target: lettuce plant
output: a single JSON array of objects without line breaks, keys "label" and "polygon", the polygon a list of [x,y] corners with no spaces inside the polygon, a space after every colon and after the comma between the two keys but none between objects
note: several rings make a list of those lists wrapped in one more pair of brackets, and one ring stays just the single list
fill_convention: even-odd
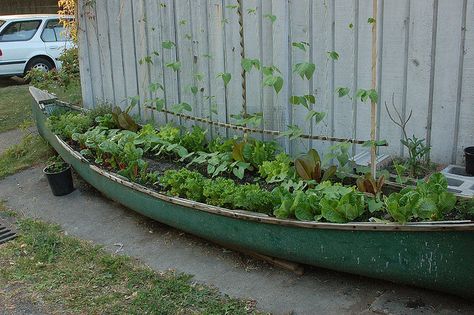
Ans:
[{"label": "lettuce plant", "polygon": [[447,191],[448,184],[446,178],[440,173],[434,173],[426,182],[421,180],[418,182],[416,187],[407,187],[403,189],[398,193],[393,193],[385,197],[384,201],[388,212],[395,220],[401,223],[405,223],[414,218],[418,218],[426,220],[439,220],[443,218],[446,213],[454,208],[457,200],[454,194]]},{"label": "lettuce plant", "polygon": [[294,170],[291,166],[291,160],[289,156],[285,153],[281,153],[276,156],[275,161],[264,161],[259,168],[259,173],[268,183],[272,183],[279,182],[283,181],[290,177],[294,177]]}]

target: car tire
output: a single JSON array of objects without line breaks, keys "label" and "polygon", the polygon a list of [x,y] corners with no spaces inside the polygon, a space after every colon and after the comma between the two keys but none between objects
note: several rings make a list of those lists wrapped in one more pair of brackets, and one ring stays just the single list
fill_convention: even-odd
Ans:
[{"label": "car tire", "polygon": [[42,70],[46,72],[51,70],[54,69],[54,64],[50,63],[52,62],[42,57],[35,57],[29,61],[26,67],[25,74],[29,72],[32,69],[38,69]]}]

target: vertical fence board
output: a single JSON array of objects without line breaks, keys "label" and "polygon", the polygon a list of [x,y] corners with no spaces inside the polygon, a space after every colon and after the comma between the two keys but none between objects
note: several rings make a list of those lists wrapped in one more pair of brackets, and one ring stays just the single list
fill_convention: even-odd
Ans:
[{"label": "vertical fence board", "polygon": [[[299,1],[290,1],[289,11],[290,13],[290,45],[291,43],[290,51],[290,66],[294,67],[296,63],[309,62],[309,55],[310,49],[305,44],[310,42],[309,35],[309,0]],[[289,97],[293,96],[305,96],[313,93],[309,90],[311,79],[303,78],[296,73],[289,73],[288,79],[291,87],[288,93],[288,97],[285,101],[288,102]],[[291,124],[299,126],[303,132],[307,134],[311,133],[311,124],[305,118],[309,110],[300,105],[290,105],[292,114],[291,117]],[[294,141],[293,149],[295,154],[303,153],[309,150],[310,140],[299,139]],[[293,43],[296,45],[303,44],[304,50],[294,46]]]},{"label": "vertical fence board", "polygon": [[459,164],[464,163],[464,148],[471,146],[474,146],[474,67],[474,1],[467,1],[466,20],[466,25],[464,57],[461,97],[459,124],[459,132],[457,150],[457,158],[456,163]]},{"label": "vertical fence board", "polygon": [[458,72],[459,54],[460,54],[461,24],[462,0],[439,1],[437,33],[437,42],[435,60],[435,75],[433,95],[433,108],[431,136],[431,143],[433,148],[431,156],[434,162],[450,161],[453,148],[453,132],[455,127],[455,110],[457,98]]},{"label": "vertical fence board", "polygon": [[96,11],[97,27],[98,44],[99,52],[99,59],[101,66],[101,82],[103,86],[103,101],[110,103],[115,103],[114,92],[114,83],[112,73],[112,69],[110,49],[109,40],[108,27],[108,16],[107,3],[103,1],[97,3]]},{"label": "vertical fence board", "polygon": [[[134,97],[138,95],[138,79],[137,72],[138,60],[135,51],[136,46],[135,37],[135,33],[133,23],[134,19],[132,6],[132,2],[128,1],[123,1],[122,3],[120,19],[120,26],[122,38],[122,48],[123,64],[125,80],[125,94],[127,98],[125,102],[121,103],[123,109],[131,103],[130,98]],[[140,115],[140,110],[139,106],[135,106],[130,113],[134,115]]]},{"label": "vertical fence board", "polygon": [[[284,82],[282,90],[274,97],[274,111],[273,128],[277,130],[286,130],[291,121],[291,109],[288,101],[289,97],[289,91],[291,76],[291,64],[289,58],[290,53],[289,30],[288,1],[274,0],[272,3],[272,14],[276,19],[273,24],[273,65],[280,69]],[[291,153],[293,153],[291,140],[288,144],[288,142],[285,138],[281,138],[280,143]],[[263,87],[266,89],[274,89],[270,87]]]},{"label": "vertical fence board", "polygon": [[[359,6],[358,17],[354,24],[354,31],[358,33],[358,47],[357,70],[357,87],[352,91],[351,96],[355,99],[356,105],[356,120],[355,133],[358,139],[370,139],[370,104],[362,102],[355,97],[357,88],[367,89],[370,88],[371,84],[371,31],[372,26],[367,22],[369,18],[373,16],[372,11],[372,0],[359,0]],[[356,148],[355,153],[360,153],[367,149],[358,145]]]},{"label": "vertical fence board", "polygon": [[398,109],[403,115],[404,111],[404,76],[406,64],[405,36],[408,19],[407,10],[409,4],[407,0],[401,1],[384,1],[384,12],[383,25],[383,30],[387,30],[383,36],[383,49],[382,54],[383,66],[379,99],[380,121],[379,120],[380,131],[379,138],[387,140],[390,146],[381,150],[384,153],[399,154],[400,150],[400,140],[401,132],[400,128],[390,121],[388,114],[384,106],[385,102],[390,103],[393,95],[394,102]]},{"label": "vertical fence board", "polygon": [[[260,21],[262,6],[261,8],[259,0],[251,0],[247,1],[244,1],[242,10],[244,27],[243,26],[244,36],[245,58],[250,59],[255,59],[262,63],[261,56],[262,44],[261,37],[261,19]],[[263,112],[261,87],[261,73],[259,69],[252,68],[250,72],[245,72],[246,88],[246,95],[247,99],[246,103],[247,113],[252,114]],[[253,135],[256,137],[263,138],[263,135]],[[261,125],[257,127],[263,127],[263,121]]]},{"label": "vertical fence board", "polygon": [[87,33],[87,43],[89,55],[90,73],[90,79],[92,83],[92,91],[94,102],[98,100],[103,100],[104,98],[103,88],[102,81],[102,74],[100,58],[100,52],[97,33],[97,15],[95,6],[86,6],[88,16],[86,20],[85,28]]},{"label": "vertical fence board", "polygon": [[[206,0],[200,0],[195,2],[195,3],[191,10],[192,29],[193,57],[195,64],[195,71],[194,75],[195,83],[198,89],[196,97],[195,114],[199,117],[210,117],[210,100],[205,96],[208,96],[210,91],[210,85],[208,72],[209,70],[209,59],[204,56],[209,53],[208,46],[207,19],[207,9],[206,11],[207,4]],[[205,124],[200,125],[205,129],[211,130],[209,126]]]},{"label": "vertical fence board", "polygon": [[87,108],[93,107],[94,103],[94,96],[92,88],[91,75],[90,70],[89,51],[87,43],[88,41],[87,36],[87,13],[89,9],[86,7],[83,0],[79,0],[78,5],[78,41],[82,43],[79,47],[79,60],[81,88],[82,94],[83,106]]},{"label": "vertical fence board", "polygon": [[[339,0],[335,2],[335,50],[339,55],[339,59],[334,62],[334,88],[345,87],[349,88],[353,92],[354,90],[354,48],[355,44],[354,39],[354,28],[349,25],[354,23],[354,11],[355,1]],[[340,98],[336,95],[337,101],[335,102],[334,115],[335,126],[334,129],[334,136],[346,138],[351,138],[353,131],[353,101],[348,97],[344,97]]]},{"label": "vertical fence board", "polygon": [[139,103],[142,121],[150,122],[152,118],[152,114],[150,110],[145,107],[145,101],[151,97],[149,90],[150,80],[149,62],[153,62],[149,59],[153,56],[149,55],[148,47],[147,32],[147,15],[144,0],[132,1],[133,10],[135,37],[135,51],[137,62],[137,69],[138,86],[137,84],[138,91]]},{"label": "vertical fence board", "polygon": [[[224,45],[223,38],[224,34],[223,17],[223,3],[219,0],[209,0],[209,17],[208,21],[209,35],[209,48],[210,70],[211,90],[210,96],[212,99],[211,107],[214,112],[213,119],[224,122],[227,121],[225,88],[223,79],[217,76],[225,72],[226,72],[224,60]],[[226,136],[228,131],[224,128],[217,128],[216,131],[220,136]]]},{"label": "vertical fence board", "polygon": [[[231,122],[231,123],[236,121],[230,117],[233,115],[238,115],[243,111],[242,80],[241,53],[240,34],[239,13],[237,8],[238,4],[237,0],[228,1],[224,1],[223,16],[225,20],[223,27],[224,27],[224,50],[225,66],[226,72],[231,73],[231,80],[228,84],[226,90],[226,103],[227,121]],[[229,135],[237,134],[242,135],[240,131],[229,130]]]},{"label": "vertical fence board", "polygon": [[[273,34],[274,30],[272,21],[267,17],[272,14],[272,1],[259,0],[261,10],[258,14],[260,25],[260,43],[261,47],[260,54],[260,59],[263,66],[269,66],[273,65]],[[277,117],[275,111],[274,93],[271,88],[263,86],[263,75],[260,71],[260,83],[258,87],[261,91],[261,97],[263,117],[263,124],[265,129],[274,129],[274,122]],[[263,136],[267,140],[273,140],[274,138],[267,135]]]},{"label": "vertical fence board", "polygon": [[[180,102],[178,82],[178,73],[166,65],[178,61],[177,58],[176,46],[170,48],[164,48],[162,42],[163,69],[164,77],[165,99],[166,107],[168,110],[171,106]],[[176,45],[176,40],[174,30],[174,17],[173,0],[165,0],[160,5],[161,35],[163,42],[171,41],[175,45]],[[168,121],[179,125],[180,120],[172,115],[168,115]]]},{"label": "vertical fence board", "polygon": [[[175,23],[176,27],[176,42],[178,55],[178,59],[181,63],[181,68],[179,72],[179,80],[178,85],[180,96],[180,101],[191,105],[192,108],[191,115],[197,115],[195,97],[192,90],[195,85],[194,74],[194,55],[193,51],[192,38],[190,5],[189,1],[177,0],[179,1],[175,1],[175,13],[176,19]],[[183,120],[183,126],[190,127],[195,124],[190,121]]]},{"label": "vertical fence board", "polygon": [[125,82],[125,77],[123,63],[122,47],[123,43],[122,41],[120,23],[122,16],[121,6],[114,5],[115,0],[107,0],[108,16],[108,32],[110,43],[110,47],[109,45],[112,69],[111,69],[114,80],[114,104],[118,105],[126,99]]},{"label": "vertical fence board", "polygon": [[[413,134],[418,138],[426,138],[427,127],[426,124],[426,115],[428,108],[431,61],[431,52],[432,40],[431,36],[426,36],[431,32],[433,25],[433,9],[434,1],[430,0],[412,1],[410,3],[409,47],[408,50],[407,75],[406,85],[407,87],[406,104],[406,118],[412,110],[412,116],[407,125],[407,134],[410,138]],[[387,99],[387,105],[391,107],[391,102]],[[407,155],[406,150],[403,154]]]},{"label": "vertical fence board", "polygon": [[[147,65],[148,67],[150,83],[157,84],[164,86],[163,77],[163,67],[162,56],[163,54],[161,46],[162,40],[161,36],[160,13],[161,9],[159,3],[153,0],[145,0],[146,23],[145,23],[147,39],[148,54],[151,58],[152,63]],[[163,113],[156,111],[152,111],[151,117],[158,126],[166,123],[166,117]],[[154,92],[150,92],[150,96],[153,100],[159,98],[164,99],[165,95],[163,90],[159,88]]]},{"label": "vertical fence board", "polygon": [[[313,5],[313,37],[311,41],[313,48],[313,58],[316,68],[314,82],[314,86],[316,97],[316,104],[315,108],[319,111],[327,113],[323,121],[313,126],[313,134],[318,135],[330,135],[332,127],[331,121],[332,119],[332,110],[334,103],[333,66],[333,61],[328,58],[327,52],[334,50],[332,28],[334,17],[331,3],[327,1],[316,1]],[[321,152],[325,152],[330,145],[329,141],[313,141],[313,147]]]}]

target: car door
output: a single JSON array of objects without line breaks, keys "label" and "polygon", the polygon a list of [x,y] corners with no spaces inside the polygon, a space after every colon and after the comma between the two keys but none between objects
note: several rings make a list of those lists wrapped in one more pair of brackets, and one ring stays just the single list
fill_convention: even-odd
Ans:
[{"label": "car door", "polygon": [[72,42],[69,37],[66,30],[60,22],[59,19],[49,19],[46,23],[44,28],[42,32],[41,38],[45,45],[46,52],[57,64],[57,59],[62,53],[66,49],[71,48]]},{"label": "car door", "polygon": [[32,51],[38,48],[34,42],[34,37],[42,23],[42,19],[33,19],[29,20],[12,21],[3,27],[0,33],[0,49],[2,53],[0,57],[0,75],[22,75],[27,62]]}]

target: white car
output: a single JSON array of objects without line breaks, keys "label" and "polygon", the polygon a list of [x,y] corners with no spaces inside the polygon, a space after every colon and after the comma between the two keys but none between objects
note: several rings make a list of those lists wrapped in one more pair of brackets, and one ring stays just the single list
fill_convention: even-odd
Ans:
[{"label": "white car", "polygon": [[60,16],[55,14],[43,15],[20,15],[0,16],[0,77],[23,76],[32,68],[40,69],[46,71],[56,68],[57,69],[61,68],[61,63],[58,58],[64,50],[73,47],[73,43],[67,35],[65,30],[59,20]]}]

